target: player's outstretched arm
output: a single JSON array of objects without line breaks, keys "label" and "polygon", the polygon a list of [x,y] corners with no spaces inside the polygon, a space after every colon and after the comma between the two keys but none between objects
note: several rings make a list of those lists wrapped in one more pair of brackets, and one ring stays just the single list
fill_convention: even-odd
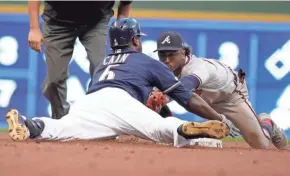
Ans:
[{"label": "player's outstretched arm", "polygon": [[154,81],[152,82],[152,86],[156,86],[159,90],[165,93],[175,100],[175,101],[189,111],[204,118],[211,120],[216,120],[224,122],[228,127],[230,130],[230,135],[233,137],[239,135],[239,130],[222,114],[217,113],[217,112],[208,105],[201,97],[194,93],[190,90],[185,88],[181,82],[177,80],[171,71],[166,66],[159,63],[156,63],[156,68],[153,68],[151,73]]},{"label": "player's outstretched arm", "polygon": [[192,94],[192,98],[190,99],[185,107],[188,111],[205,118],[209,120],[217,120],[221,121],[223,120],[222,115],[218,113],[213,109],[198,95],[194,93]]},{"label": "player's outstretched arm", "polygon": [[[153,86],[156,86],[159,90],[163,92],[169,96],[190,112],[191,112],[209,120],[217,120],[222,121],[222,118],[220,114],[219,114],[214,110],[200,97],[196,94],[192,93],[190,89],[186,89],[182,83],[177,79],[175,77],[172,72],[171,72],[167,66],[160,62],[156,61],[154,65],[152,65],[156,68],[151,67],[149,68],[152,68],[152,74],[154,82],[152,82]],[[197,84],[188,86],[188,87],[192,87],[198,86],[200,82],[197,81],[193,81]],[[193,82],[191,77],[191,79],[184,81],[189,83]]]},{"label": "player's outstretched arm", "polygon": [[185,88],[181,85],[180,86],[174,89],[170,94],[171,97],[186,109],[190,112],[191,112],[204,118],[211,120],[216,120],[221,121],[226,124],[230,131],[230,136],[234,137],[239,135],[240,131],[234,126],[234,124],[223,115],[218,113],[207,104],[201,97],[194,93],[193,92],[191,98],[188,99],[186,98],[189,94]]}]

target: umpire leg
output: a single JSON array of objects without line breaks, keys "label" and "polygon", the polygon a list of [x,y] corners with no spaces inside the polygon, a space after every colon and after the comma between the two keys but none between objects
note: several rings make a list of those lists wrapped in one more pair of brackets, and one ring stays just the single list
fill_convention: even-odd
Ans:
[{"label": "umpire leg", "polygon": [[106,15],[96,24],[83,26],[83,27],[80,31],[80,33],[79,38],[81,43],[82,43],[86,50],[90,64],[90,74],[92,78],[93,74],[93,73],[95,69],[101,62],[104,59],[105,55],[106,48],[105,47],[107,31],[108,24],[111,17],[111,15]]},{"label": "umpire leg", "polygon": [[49,100],[51,104],[52,116],[53,119],[59,119],[68,113],[70,107],[68,102],[66,102],[67,95],[67,91],[66,80],[68,76],[68,66],[70,61],[72,57],[74,45],[77,36],[76,31],[74,26],[67,26],[63,25],[44,22],[43,27],[44,46],[44,50],[46,58],[47,70],[47,75],[43,85],[43,92],[45,97]]}]

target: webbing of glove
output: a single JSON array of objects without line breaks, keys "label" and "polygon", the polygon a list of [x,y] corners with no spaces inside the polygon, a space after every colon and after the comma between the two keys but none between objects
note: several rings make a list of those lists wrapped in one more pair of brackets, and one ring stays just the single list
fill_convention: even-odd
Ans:
[{"label": "webbing of glove", "polygon": [[154,111],[158,113],[160,113],[161,109],[165,104],[166,106],[166,97],[162,92],[158,91],[152,91],[149,96],[147,103],[147,107]]}]

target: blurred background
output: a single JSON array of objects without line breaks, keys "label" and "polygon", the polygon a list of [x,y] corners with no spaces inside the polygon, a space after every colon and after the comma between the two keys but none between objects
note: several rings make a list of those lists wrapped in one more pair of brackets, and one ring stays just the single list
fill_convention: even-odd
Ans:
[{"label": "blurred background", "polygon": [[[234,2],[215,2],[189,1],[183,2],[165,1],[134,1],[131,16],[139,20],[143,30],[148,36],[143,39],[143,52],[154,58],[158,57],[152,52],[156,47],[156,38],[162,32],[173,30],[179,32],[183,37],[188,45],[192,46],[193,52],[196,56],[220,59],[234,69],[243,68],[246,72],[250,98],[252,105],[257,113],[265,112],[271,114],[275,122],[287,131],[288,138],[290,135],[290,2]],[[19,2],[14,1],[10,2],[0,1],[0,118],[0,128],[6,128],[4,117],[7,110],[11,108],[17,108],[25,115],[29,117],[38,116],[50,116],[49,104],[42,94],[41,89],[46,72],[45,59],[43,53],[39,54],[29,49],[27,39],[29,27],[29,19],[27,13],[27,2],[23,1]],[[67,81],[68,87],[68,100],[72,102],[85,93],[89,79],[88,61],[85,50],[81,44],[77,41],[70,67],[70,76]],[[170,105],[176,116],[188,120],[203,121],[203,119],[188,113],[173,101]]]}]

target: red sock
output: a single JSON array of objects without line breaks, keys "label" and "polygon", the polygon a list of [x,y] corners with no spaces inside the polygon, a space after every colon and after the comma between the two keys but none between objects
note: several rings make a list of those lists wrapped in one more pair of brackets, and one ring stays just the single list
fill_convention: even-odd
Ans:
[{"label": "red sock", "polygon": [[266,119],[261,121],[261,125],[263,129],[263,131],[265,135],[268,139],[270,139],[272,135],[273,125],[272,121],[270,119]]},{"label": "red sock", "polygon": [[273,127],[273,123],[272,123],[271,119],[265,119],[260,122],[265,123],[271,126],[272,127]]}]

